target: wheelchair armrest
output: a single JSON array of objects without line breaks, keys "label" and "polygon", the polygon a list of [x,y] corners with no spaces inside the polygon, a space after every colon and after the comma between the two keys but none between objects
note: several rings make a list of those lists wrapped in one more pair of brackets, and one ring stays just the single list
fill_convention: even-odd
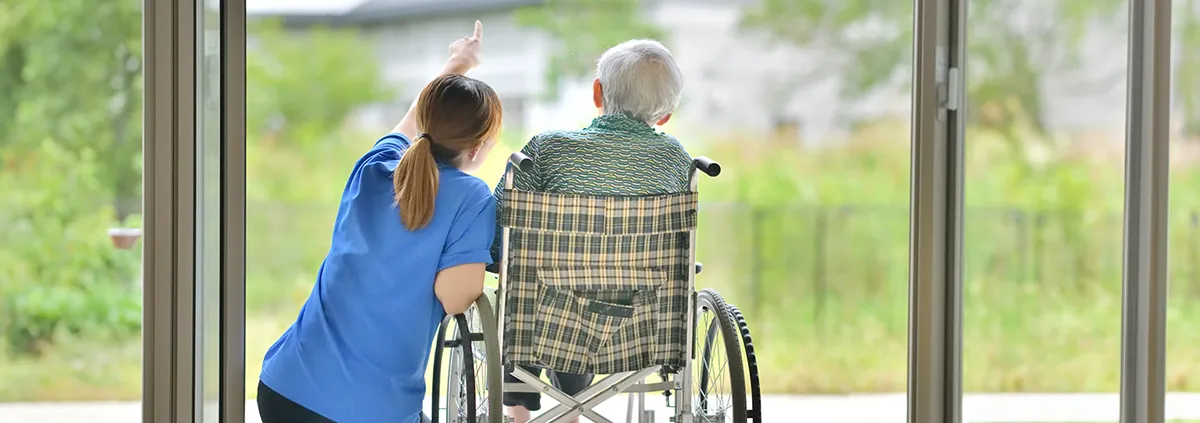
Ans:
[{"label": "wheelchair armrest", "polygon": [[695,265],[695,274],[699,275],[702,272],[703,266],[701,262],[696,262]]}]

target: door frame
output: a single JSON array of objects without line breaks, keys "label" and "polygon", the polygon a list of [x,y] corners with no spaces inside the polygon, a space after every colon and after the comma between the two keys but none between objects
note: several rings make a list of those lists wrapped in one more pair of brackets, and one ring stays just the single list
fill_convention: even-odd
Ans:
[{"label": "door frame", "polygon": [[[198,46],[197,12],[200,0],[143,0],[144,107],[143,138],[144,247],[143,252],[143,370],[142,408],[143,422],[193,422],[201,399],[196,391],[198,366],[204,365],[197,352],[197,319],[196,154],[199,140],[197,136]],[[239,423],[244,420],[245,388],[245,0],[222,0],[220,14],[221,76],[221,236],[219,257],[202,259],[220,260],[220,299],[213,299],[220,302],[220,422]]]}]

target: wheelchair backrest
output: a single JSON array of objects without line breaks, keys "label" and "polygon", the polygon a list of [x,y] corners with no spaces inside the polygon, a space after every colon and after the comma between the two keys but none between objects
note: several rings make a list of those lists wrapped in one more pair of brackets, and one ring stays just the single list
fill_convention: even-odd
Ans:
[{"label": "wheelchair backrest", "polygon": [[693,192],[666,195],[613,197],[548,193],[506,189],[499,219],[508,236],[505,270],[504,356],[506,368],[515,365],[542,367],[564,372],[606,374],[639,370],[655,365],[680,369],[686,361],[687,315],[690,311],[691,236],[697,225],[697,194]]}]

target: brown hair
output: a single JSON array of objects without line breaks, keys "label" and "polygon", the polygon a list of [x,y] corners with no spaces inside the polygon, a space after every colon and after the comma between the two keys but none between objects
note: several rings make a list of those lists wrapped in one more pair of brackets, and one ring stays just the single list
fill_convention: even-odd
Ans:
[{"label": "brown hair", "polygon": [[457,74],[447,74],[436,78],[426,86],[420,94],[415,110],[419,134],[402,157],[394,172],[394,191],[402,222],[408,230],[418,230],[428,225],[432,219],[439,180],[437,162],[442,161],[458,166],[463,154],[478,147],[498,134],[502,118],[501,102],[491,87],[481,81]]}]

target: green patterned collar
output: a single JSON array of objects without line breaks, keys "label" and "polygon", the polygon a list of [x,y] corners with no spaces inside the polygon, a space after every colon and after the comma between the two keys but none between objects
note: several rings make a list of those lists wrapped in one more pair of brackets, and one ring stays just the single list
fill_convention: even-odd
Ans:
[{"label": "green patterned collar", "polygon": [[643,122],[623,114],[618,115],[602,115],[595,118],[589,128],[603,130],[618,131],[651,135],[656,133],[655,129]]}]

